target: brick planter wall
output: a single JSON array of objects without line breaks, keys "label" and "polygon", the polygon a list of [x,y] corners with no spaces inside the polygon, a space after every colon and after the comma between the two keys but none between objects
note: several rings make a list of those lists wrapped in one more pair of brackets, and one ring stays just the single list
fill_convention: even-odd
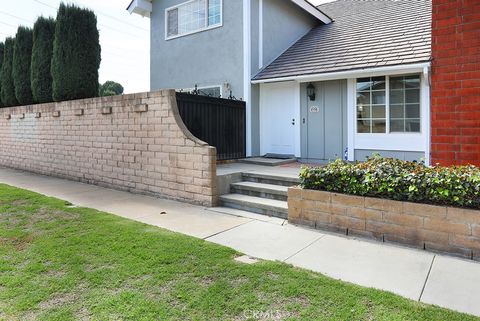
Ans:
[{"label": "brick planter wall", "polygon": [[156,195],[172,199],[209,206],[214,205],[216,198],[216,150],[194,137],[185,127],[178,113],[174,90],[165,90],[155,92],[105,97],[0,109],[0,166],[4,166],[49,175],[67,178],[93,184],[129,191]]},{"label": "brick planter wall", "polygon": [[470,163],[480,165],[480,1],[474,0],[432,0],[432,37],[431,104],[431,159],[433,164],[438,163],[443,165],[462,164]]},{"label": "brick planter wall", "polygon": [[292,223],[337,232],[344,234],[371,238],[386,242],[400,243],[422,249],[449,253],[471,259],[480,260],[480,210],[473,210],[388,200],[384,199],[356,196],[311,190],[304,190],[298,187],[293,187],[288,189],[288,220]]}]

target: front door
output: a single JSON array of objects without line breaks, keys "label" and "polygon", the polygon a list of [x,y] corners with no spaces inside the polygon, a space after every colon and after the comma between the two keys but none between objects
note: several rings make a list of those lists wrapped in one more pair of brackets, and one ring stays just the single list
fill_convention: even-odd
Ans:
[{"label": "front door", "polygon": [[346,103],[345,90],[346,83],[340,80],[311,83],[315,88],[315,98],[313,101],[307,96],[302,111],[302,136],[304,149],[302,157],[310,159],[327,160],[333,160],[343,157],[344,144],[345,140],[344,130]]},{"label": "front door", "polygon": [[282,83],[261,84],[260,103],[260,147],[262,156],[270,153],[274,154],[295,155],[295,128],[294,109],[296,96],[295,91],[299,83],[291,82],[286,82]]}]

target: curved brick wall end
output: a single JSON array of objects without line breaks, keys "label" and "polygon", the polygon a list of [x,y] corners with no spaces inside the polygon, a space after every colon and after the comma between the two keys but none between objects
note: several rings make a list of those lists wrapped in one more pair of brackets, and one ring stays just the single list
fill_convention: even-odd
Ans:
[{"label": "curved brick wall end", "polygon": [[92,184],[139,193],[144,193],[211,207],[216,201],[216,149],[196,138],[187,130],[179,115],[174,90],[163,90],[162,91],[96,98],[0,109],[0,165],[33,172],[76,180]]}]

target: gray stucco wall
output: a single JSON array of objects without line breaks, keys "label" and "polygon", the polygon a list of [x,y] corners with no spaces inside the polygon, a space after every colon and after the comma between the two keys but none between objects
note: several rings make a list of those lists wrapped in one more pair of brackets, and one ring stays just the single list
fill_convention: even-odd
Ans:
[{"label": "gray stucco wall", "polygon": [[[151,90],[155,90],[163,88],[191,88],[196,84],[200,87],[222,85],[229,82],[234,96],[238,98],[243,98],[243,7],[241,0],[223,0],[223,25],[220,27],[168,40],[165,40],[165,9],[172,6],[185,2],[185,0],[153,0],[153,8],[151,18],[151,64],[150,68]],[[224,96],[228,96],[228,92],[223,92]]]},{"label": "gray stucco wall", "polygon": [[[243,0],[223,0],[223,26],[165,41],[165,9],[184,2],[187,0],[152,0],[153,8],[151,16],[151,58],[150,75],[151,91],[166,88],[193,88],[196,83],[199,87],[212,86],[222,86],[223,96],[227,97],[229,93],[223,86],[226,82],[230,85],[233,95],[238,99],[244,99],[243,70]],[[294,43],[320,22],[291,1],[285,0],[263,0],[263,66],[265,67]],[[259,64],[259,0],[251,0],[251,73],[252,77],[260,71]],[[259,155],[260,150],[259,129],[259,90],[258,85],[253,85],[251,92],[252,126],[252,155]]]},{"label": "gray stucco wall", "polygon": [[[281,0],[263,0],[263,66],[265,67],[314,27],[322,22],[320,21],[299,7],[291,1]],[[259,36],[259,0],[252,0],[251,4],[252,8],[252,76],[256,75],[260,69],[258,64],[259,60],[259,44],[258,40]]]},{"label": "gray stucco wall", "polygon": [[[265,67],[320,22],[318,20],[290,1],[282,0],[263,0],[263,67]],[[259,68],[259,0],[251,0],[251,68],[252,78],[263,68]],[[259,85],[253,85],[251,101],[252,113],[252,155],[259,155],[260,151],[259,126]]]}]

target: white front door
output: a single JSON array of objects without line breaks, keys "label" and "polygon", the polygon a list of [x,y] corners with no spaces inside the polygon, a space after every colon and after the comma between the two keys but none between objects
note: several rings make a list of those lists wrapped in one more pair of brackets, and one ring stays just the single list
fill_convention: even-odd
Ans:
[{"label": "white front door", "polygon": [[260,151],[262,156],[268,153],[290,155],[295,155],[295,126],[298,126],[295,116],[295,106],[298,104],[296,91],[298,86],[297,82],[280,82],[282,83],[261,84],[260,89]]}]

